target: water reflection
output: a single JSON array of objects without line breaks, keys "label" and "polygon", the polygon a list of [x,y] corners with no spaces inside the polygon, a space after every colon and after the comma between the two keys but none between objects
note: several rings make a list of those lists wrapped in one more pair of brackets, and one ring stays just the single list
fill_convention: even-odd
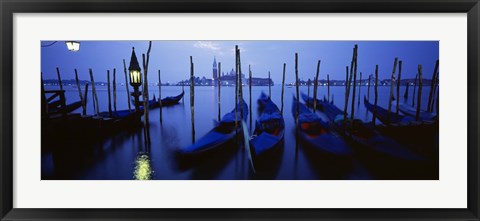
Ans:
[{"label": "water reflection", "polygon": [[144,154],[139,154],[136,159],[135,162],[134,179],[137,180],[151,180],[154,172],[152,168],[150,159],[148,155]]},{"label": "water reflection", "polygon": [[[375,173],[374,168],[366,166],[369,161],[355,155],[352,168],[338,171],[336,167],[340,164],[334,161],[328,164],[320,157],[308,152],[308,148],[297,140],[295,134],[295,123],[290,108],[284,108],[285,130],[284,143],[275,157],[269,162],[272,166],[270,173],[252,174],[248,155],[241,139],[225,144],[225,152],[208,158],[200,162],[188,161],[191,166],[179,169],[180,162],[175,156],[175,150],[191,144],[195,137],[201,137],[214,127],[213,120],[217,119],[218,105],[214,95],[219,88],[197,87],[195,93],[195,122],[193,126],[187,89],[185,103],[163,108],[163,120],[160,125],[159,108],[150,111],[150,126],[147,130],[140,128],[119,133],[104,141],[96,141],[92,144],[75,143],[69,140],[60,144],[42,144],[42,179],[124,180],[142,178],[172,180],[205,179],[275,179],[279,180],[310,179],[375,179],[387,178],[385,175]],[[431,161],[426,165],[416,165],[416,171],[429,169],[415,177],[405,169],[408,173],[399,178],[438,178],[438,134],[427,140],[418,136],[425,135],[425,131],[416,131],[417,136],[406,137],[406,132],[399,133],[392,131],[392,137],[398,136],[401,143],[408,143],[409,147]],[[221,87],[221,107],[223,112],[234,106],[234,87]],[[372,116],[362,105],[355,110],[355,116],[367,122],[371,121]],[[388,87],[380,87],[378,104],[384,107],[388,105]],[[99,87],[98,91],[100,112],[107,107],[107,91]],[[277,104],[281,104],[281,86],[272,86],[272,101]],[[285,107],[290,107],[293,101],[291,94],[295,92],[295,88],[286,87],[284,99]],[[162,96],[171,96],[178,95],[179,87],[162,87]],[[78,100],[78,91],[74,87],[66,89],[67,100]],[[253,131],[254,122],[259,118],[259,112],[250,114],[248,132]],[[252,87],[252,98],[258,97],[262,91],[266,91],[269,87]],[[330,92],[343,99],[344,87],[332,87]],[[93,104],[89,98],[87,108],[87,114],[94,114]],[[119,102],[117,109],[128,109],[127,102]],[[319,87],[318,96],[328,93],[326,87]],[[259,107],[255,98],[249,108],[254,111]],[[127,100],[126,93],[118,92],[119,100]],[[343,110],[343,102],[337,100],[337,106]],[[144,139],[149,130],[151,135],[150,139]],[[323,113],[316,111],[319,116],[326,119]],[[362,89],[360,93],[366,96],[367,90]],[[306,93],[307,87],[302,87],[301,91]],[[424,98],[426,102],[428,93],[424,93]],[[151,93],[158,92],[151,89]],[[412,98],[408,102],[411,106]]]}]

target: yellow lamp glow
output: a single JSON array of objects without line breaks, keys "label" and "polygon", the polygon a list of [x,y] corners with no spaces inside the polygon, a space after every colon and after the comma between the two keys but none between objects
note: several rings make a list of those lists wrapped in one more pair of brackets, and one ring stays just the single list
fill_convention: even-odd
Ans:
[{"label": "yellow lamp glow", "polygon": [[130,70],[130,84],[133,86],[138,86],[142,84],[141,74],[139,70]]},{"label": "yellow lamp glow", "polygon": [[66,41],[65,43],[69,51],[73,51],[74,52],[79,51],[80,47],[80,42],[74,41]]},{"label": "yellow lamp glow", "polygon": [[137,180],[150,180],[152,177],[153,171],[150,164],[150,160],[148,156],[146,155],[141,155],[137,157],[135,164],[134,178]]}]

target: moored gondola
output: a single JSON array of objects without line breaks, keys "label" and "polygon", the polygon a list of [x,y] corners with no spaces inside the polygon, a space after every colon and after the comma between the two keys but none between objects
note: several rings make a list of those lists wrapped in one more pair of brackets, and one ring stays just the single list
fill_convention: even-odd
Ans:
[{"label": "moored gondola", "polygon": [[[230,112],[224,115],[218,125],[210,131],[205,135],[199,139],[193,144],[189,146],[179,149],[178,152],[181,157],[189,157],[203,155],[207,153],[213,152],[218,149],[224,144],[233,139],[238,134],[242,134],[242,127],[240,122],[236,128],[235,121],[236,120],[235,113],[235,109]],[[238,103],[239,107],[237,115],[237,120],[240,121],[246,118],[248,114],[248,107],[243,99]]]},{"label": "moored gondola", "polygon": [[256,123],[253,139],[250,140],[250,147],[253,159],[257,170],[276,165],[268,165],[273,162],[277,157],[272,156],[281,149],[284,137],[285,123],[278,107],[262,92],[262,94],[257,101],[263,110],[263,111]]},{"label": "moored gondola", "polygon": [[364,104],[367,110],[374,114],[375,111],[375,117],[380,120],[383,124],[389,124],[394,123],[403,124],[407,124],[415,120],[411,117],[410,116],[406,116],[394,113],[392,109],[389,114],[389,111],[377,105],[376,107],[368,101],[366,97],[364,95]]},{"label": "moored gondola", "polygon": [[[406,104],[402,103],[400,103],[399,106],[399,111],[406,115],[410,116],[414,118],[416,117],[416,115],[417,109]],[[422,110],[420,110],[419,115],[420,119],[426,121],[433,121],[438,118],[437,117],[435,114]]]},{"label": "moored gondola", "polygon": [[346,142],[345,142],[335,134],[333,134],[328,123],[324,122],[319,116],[312,112],[303,104],[298,101],[294,97],[292,105],[292,112],[294,119],[297,109],[297,105],[299,105],[299,111],[297,129],[297,135],[300,140],[305,143],[307,147],[310,147],[320,152],[331,156],[346,157],[350,157],[352,153],[351,149]]},{"label": "moored gondola", "polygon": [[[184,95],[184,92],[182,92],[182,93],[176,96],[169,96],[162,99],[161,98],[161,103],[162,107],[171,106],[177,104],[181,100]],[[160,104],[158,100],[155,98],[155,94],[154,97],[148,102],[149,104],[149,109],[158,108]],[[139,101],[138,105],[141,106],[145,105],[144,104],[143,101]],[[134,101],[131,102],[134,104]]]}]

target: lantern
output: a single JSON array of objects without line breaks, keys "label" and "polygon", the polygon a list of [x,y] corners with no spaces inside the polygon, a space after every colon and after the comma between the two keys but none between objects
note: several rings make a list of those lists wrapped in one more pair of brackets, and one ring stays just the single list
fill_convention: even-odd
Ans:
[{"label": "lantern", "polygon": [[79,51],[80,47],[80,42],[74,41],[66,41],[65,43],[69,51],[73,51],[74,52]]}]

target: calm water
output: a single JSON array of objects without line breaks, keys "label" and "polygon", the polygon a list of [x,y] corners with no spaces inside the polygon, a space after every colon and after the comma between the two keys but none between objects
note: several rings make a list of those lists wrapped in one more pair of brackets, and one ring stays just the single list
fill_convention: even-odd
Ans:
[{"label": "calm water", "polygon": [[[243,148],[237,148],[234,153],[224,156],[220,159],[210,159],[187,168],[180,167],[174,155],[175,149],[192,144],[192,127],[191,120],[189,87],[185,87],[185,95],[178,105],[163,108],[163,123],[160,125],[160,109],[155,109],[150,112],[150,123],[151,145],[148,150],[144,143],[143,128],[133,133],[124,133],[118,134],[112,138],[82,150],[70,149],[71,143],[62,144],[62,154],[43,151],[42,158],[42,179],[116,180],[126,180],[140,178],[147,171],[152,171],[150,178],[162,180],[195,179],[232,179],[237,180],[259,178],[251,172],[247,151]],[[354,167],[350,170],[332,174],[336,165],[317,165],[322,159],[314,155],[308,154],[302,146],[296,142],[294,130],[294,119],[291,112],[291,108],[295,87],[285,87],[284,110],[285,128],[285,140],[277,170],[267,176],[267,179],[373,179],[378,178],[364,166],[362,160],[353,158]],[[218,115],[217,96],[217,87],[195,87],[195,135],[194,139],[198,139],[211,130]],[[231,111],[234,106],[234,87],[221,87],[221,115]],[[252,124],[247,120],[248,129],[253,132],[255,120],[259,117],[256,101],[262,91],[268,94],[268,87],[252,87]],[[355,116],[367,122],[371,121],[371,114],[367,113],[363,103],[363,96],[367,94],[367,86],[362,86],[361,91],[361,101],[358,107],[358,90],[355,99]],[[128,109],[126,87],[118,85],[117,90],[117,110]],[[334,97],[334,103],[343,111],[344,103],[344,87],[331,87],[331,93]],[[99,101],[100,111],[108,111],[107,87],[97,86]],[[387,107],[390,87],[378,87],[379,97],[378,102],[380,106]],[[179,95],[182,91],[182,87],[176,86],[163,86],[162,91],[162,97]],[[75,86],[64,86],[68,103],[80,100]],[[272,99],[280,109],[281,103],[281,85],[272,86]],[[426,109],[430,86],[423,87],[422,108]],[[88,97],[87,114],[93,114],[92,96],[90,92]],[[320,98],[327,94],[327,87],[319,87],[318,96]],[[150,99],[154,93],[158,99],[158,87],[150,87]],[[248,87],[244,87],[244,99],[249,104],[249,96]],[[408,104],[412,104],[413,87],[410,87]],[[400,93],[402,103],[405,87],[402,87]],[[308,88],[304,86],[299,90],[307,94]],[[374,97],[373,86],[370,90],[370,99]],[[310,95],[313,95],[313,87],[310,87]],[[57,89],[57,87],[47,87],[46,89]],[[81,113],[81,107],[76,112]],[[148,157],[138,157],[144,154]],[[322,113],[318,114],[326,119]]]}]

